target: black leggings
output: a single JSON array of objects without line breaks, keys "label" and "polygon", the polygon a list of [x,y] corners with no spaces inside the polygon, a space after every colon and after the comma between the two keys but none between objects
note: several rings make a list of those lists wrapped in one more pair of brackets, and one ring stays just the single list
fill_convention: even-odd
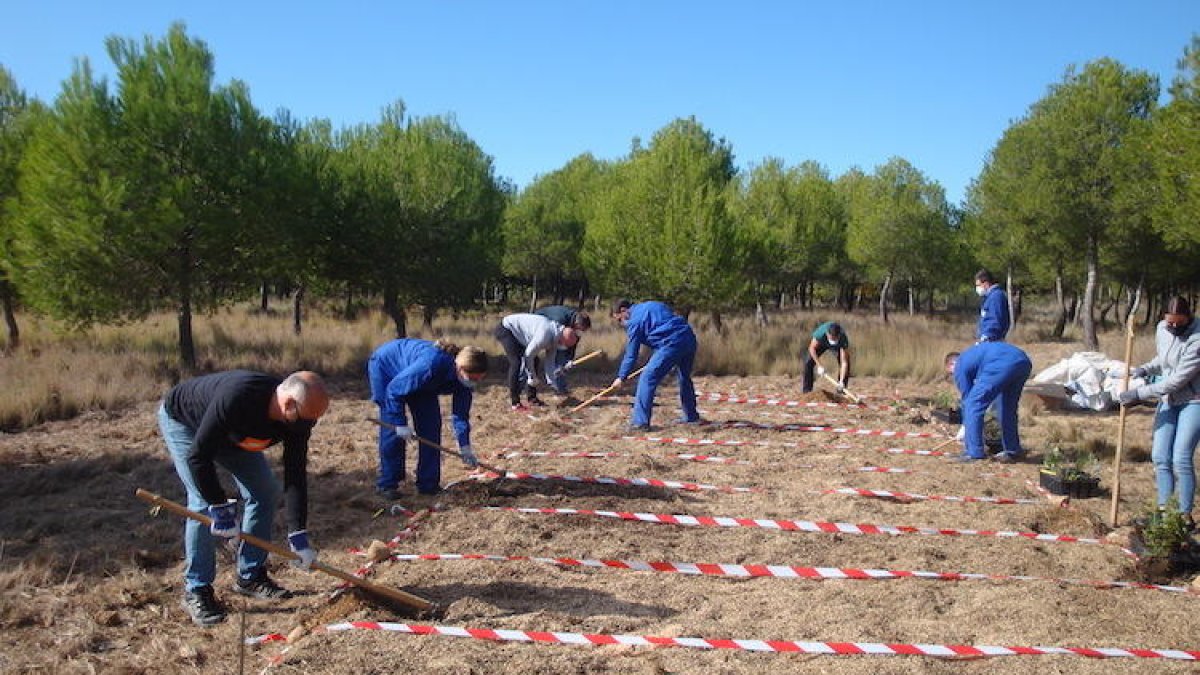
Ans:
[{"label": "black leggings", "polygon": [[510,405],[518,405],[520,401],[520,394],[524,383],[521,379],[521,366],[524,355],[525,346],[521,344],[510,330],[500,324],[493,333],[495,337],[503,347],[509,366],[507,379],[510,395]]}]

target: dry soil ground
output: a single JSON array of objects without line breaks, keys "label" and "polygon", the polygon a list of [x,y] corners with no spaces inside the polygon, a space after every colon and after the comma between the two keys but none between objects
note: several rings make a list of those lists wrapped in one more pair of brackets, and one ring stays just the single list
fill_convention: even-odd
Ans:
[{"label": "dry soil ground", "polygon": [[[687,527],[589,516],[529,513],[480,507],[559,508],[1043,533],[1089,537],[1104,534],[1109,494],[1056,508],[1026,487],[1036,476],[1041,438],[1070,431],[1116,438],[1116,414],[1065,414],[1025,406],[1023,428],[1032,461],[1016,465],[947,463],[941,457],[886,453],[885,448],[930,449],[953,430],[927,422],[927,410],[909,405],[930,389],[867,377],[854,383],[873,405],[907,402],[895,408],[783,407],[702,402],[705,417],[713,422],[797,423],[939,434],[939,438],[897,438],[839,433],[673,425],[678,397],[673,385],[660,390],[654,422],[664,436],[750,441],[740,446],[697,446],[619,439],[628,417],[629,395],[614,396],[570,417],[555,409],[535,411],[536,419],[509,412],[500,384],[484,388],[475,405],[474,443],[483,460],[516,472],[653,479],[754,488],[745,492],[531,479],[458,482],[437,498],[404,498],[399,503],[415,511],[439,505],[393,548],[396,553],[477,554],[594,560],[748,564],[1037,576],[1046,580],[825,580],[766,577],[748,579],[513,560],[385,561],[375,566],[372,579],[437,602],[445,612],[432,618],[406,617],[348,596],[330,603],[334,579],[278,565],[274,576],[299,594],[282,604],[243,600],[229,592],[230,564],[222,562],[218,587],[233,611],[228,622],[208,631],[191,626],[178,606],[181,583],[180,521],[171,515],[152,517],[132,493],[139,486],[180,501],[183,494],[156,432],[152,402],[118,414],[94,414],[0,438],[0,672],[198,672],[419,673],[755,673],[759,672],[1196,673],[1196,663],[1143,659],[1096,660],[1075,656],[1017,656],[965,661],[918,656],[823,656],[723,650],[533,644],[375,631],[294,633],[292,644],[274,642],[239,650],[239,639],[350,620],[373,620],[530,631],[850,642],[1200,649],[1196,594],[1128,588],[1100,588],[1054,580],[1135,580],[1139,572],[1118,546],[986,536],[832,534],[752,528]],[[364,420],[374,412],[358,383],[347,383],[313,436],[310,529],[325,562],[350,571],[365,564],[351,549],[394,537],[406,529],[406,517],[385,511],[372,492],[376,428]],[[794,378],[699,377],[701,391],[800,397]],[[822,493],[841,485],[926,495],[1035,498],[1034,504],[885,499]],[[1151,494],[1151,468],[1144,462],[1125,466],[1123,517],[1143,507]],[[1132,413],[1128,438],[1144,451],[1149,435],[1150,410]],[[605,457],[501,456],[513,452],[595,452]],[[446,484],[468,477],[457,460],[443,465]],[[580,397],[600,389],[606,377],[575,382]],[[680,459],[689,452],[726,457],[740,463]],[[911,470],[903,473],[860,472],[866,466]]]}]

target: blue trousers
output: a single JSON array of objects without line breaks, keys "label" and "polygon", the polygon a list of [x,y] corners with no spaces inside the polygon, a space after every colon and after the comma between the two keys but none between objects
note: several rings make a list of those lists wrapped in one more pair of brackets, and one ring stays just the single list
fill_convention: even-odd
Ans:
[{"label": "blue trousers", "polygon": [[[218,456],[215,461],[232,474],[242,499],[243,516],[241,527],[243,531],[268,541],[271,537],[273,520],[281,489],[263,453],[238,450],[231,450]],[[158,413],[159,427],[176,470],[186,490],[188,509],[204,513],[209,505],[199,493],[186,459],[194,441],[194,430],[170,417],[161,404]],[[215,578],[215,541],[209,527],[191,519],[187,519],[184,527],[185,571],[185,584],[188,591],[212,584]],[[238,575],[244,579],[254,578],[265,568],[268,552],[241,541],[238,552]]]},{"label": "blue trousers", "polygon": [[680,400],[684,419],[691,421],[699,419],[694,388],[691,376],[697,345],[694,335],[689,335],[675,344],[667,345],[655,350],[647,363],[638,381],[632,419],[634,425],[650,425],[653,402],[657,388],[672,368],[678,367],[678,381]]},{"label": "blue trousers", "polygon": [[[379,473],[376,484],[379,489],[393,489],[406,479],[406,443],[397,437],[392,429],[381,426],[378,445],[380,462]],[[413,419],[412,429],[418,437],[441,445],[441,416],[439,402],[436,394],[408,396],[405,400]],[[418,449],[415,485],[419,492],[429,494],[437,492],[440,487],[441,463],[441,452],[435,447],[421,443]],[[398,425],[407,425],[404,409],[395,409],[385,405],[380,407],[380,417],[383,421]]]},{"label": "blue trousers", "polygon": [[1192,401],[1185,404],[1171,407],[1164,403],[1160,403],[1155,416],[1152,447],[1152,460],[1155,470],[1158,506],[1165,506],[1173,493],[1177,495],[1178,509],[1185,514],[1189,514],[1193,508],[1196,482],[1194,463],[1194,455],[1200,436],[1200,401]]},{"label": "blue trousers", "polygon": [[962,414],[965,431],[965,453],[971,457],[981,459],[986,457],[984,438],[984,417],[989,406],[995,401],[997,415],[1001,426],[1003,451],[1016,456],[1024,455],[1019,439],[1018,424],[1018,406],[1023,386],[1031,371],[1031,365],[1027,360],[1017,364],[992,362],[984,364],[968,392],[963,397]]}]

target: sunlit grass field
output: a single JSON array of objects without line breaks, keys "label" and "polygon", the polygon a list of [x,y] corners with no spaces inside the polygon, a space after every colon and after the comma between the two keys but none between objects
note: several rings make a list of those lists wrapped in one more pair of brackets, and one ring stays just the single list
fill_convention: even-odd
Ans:
[{"label": "sunlit grass field", "polygon": [[[183,376],[179,366],[175,315],[161,314],[140,322],[68,332],[54,322],[25,315],[17,317],[22,329],[22,347],[0,355],[0,381],[5,385],[0,401],[0,429],[14,431],[49,420],[69,418],[87,411],[110,410],[156,398]],[[975,317],[967,312],[930,317],[894,314],[886,326],[872,313],[856,313],[787,311],[770,315],[768,326],[757,326],[752,315],[725,315],[719,334],[707,314],[693,314],[690,318],[700,341],[696,374],[798,376],[811,331],[822,321],[835,320],[843,324],[851,341],[854,377],[879,376],[921,383],[943,382],[942,359],[948,351],[964,349],[972,343]],[[193,319],[199,372],[244,368],[283,374],[299,369],[313,369],[335,379],[362,379],[367,358],[375,347],[395,336],[392,322],[379,312],[364,312],[353,322],[315,311],[306,316],[301,335],[293,333],[291,314],[281,311],[263,313],[248,304]],[[503,353],[491,333],[503,314],[521,309],[437,316],[431,331],[424,328],[414,312],[409,315],[409,336],[428,339],[443,338],[459,344],[480,346],[493,356],[491,379],[503,378]],[[613,372],[624,343],[624,331],[609,319],[605,305],[593,313],[593,328],[582,340],[579,355],[602,348],[605,358],[591,360],[582,368],[601,373]],[[1015,328],[1009,340],[1021,346],[1044,341],[1049,326],[1034,317]],[[1118,359],[1124,355],[1123,338],[1115,329],[1101,335],[1101,350]],[[1135,363],[1148,359],[1153,348],[1148,336],[1136,342]],[[1071,326],[1064,340],[1077,339],[1078,330]],[[1035,363],[1035,372],[1048,364]]]}]

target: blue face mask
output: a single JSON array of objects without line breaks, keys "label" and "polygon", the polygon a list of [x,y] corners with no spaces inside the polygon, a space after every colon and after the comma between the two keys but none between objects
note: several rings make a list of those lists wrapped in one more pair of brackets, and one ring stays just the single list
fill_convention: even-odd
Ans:
[{"label": "blue face mask", "polygon": [[475,389],[477,382],[468,378],[467,376],[459,374],[461,375],[457,375],[457,379],[461,384],[469,389]]}]

